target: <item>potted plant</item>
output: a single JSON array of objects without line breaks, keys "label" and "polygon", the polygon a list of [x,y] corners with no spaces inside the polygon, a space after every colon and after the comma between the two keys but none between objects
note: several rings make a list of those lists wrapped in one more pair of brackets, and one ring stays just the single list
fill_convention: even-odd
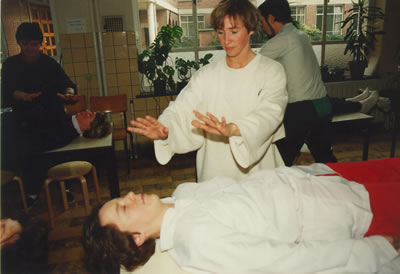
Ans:
[{"label": "potted plant", "polygon": [[[175,71],[173,67],[168,64],[169,53],[176,42],[181,38],[183,31],[180,26],[172,26],[167,25],[160,28],[161,29],[147,51],[146,49],[138,55],[138,69],[150,82],[154,90],[154,94],[161,94],[166,92],[167,83],[170,90],[174,90],[175,84],[173,78]],[[143,81],[142,86],[143,88]]]},{"label": "potted plant", "polygon": [[377,7],[373,7],[369,5],[367,0],[352,0],[353,6],[351,9],[344,11],[348,16],[341,23],[341,28],[343,29],[347,26],[346,34],[344,38],[347,43],[343,54],[350,52],[352,59],[349,63],[350,70],[352,79],[361,79],[368,64],[367,58],[371,50],[374,50],[375,34],[383,34],[383,31],[375,31],[376,27],[372,26],[372,23],[377,19],[383,19],[384,15],[381,9]]},{"label": "potted plant", "polygon": [[212,58],[213,54],[209,53],[202,58],[201,58],[197,61],[187,60],[177,57],[175,61],[175,65],[178,75],[178,79],[180,80],[177,84],[177,92],[179,92],[186,86],[192,75],[192,69],[194,69],[197,71],[201,67],[209,63],[209,60]]}]

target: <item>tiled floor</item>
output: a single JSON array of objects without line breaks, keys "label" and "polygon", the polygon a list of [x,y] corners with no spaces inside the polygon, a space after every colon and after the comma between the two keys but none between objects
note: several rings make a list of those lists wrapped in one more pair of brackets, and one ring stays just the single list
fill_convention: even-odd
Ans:
[{"label": "tiled floor", "polygon": [[[50,273],[86,273],[83,264],[83,250],[81,246],[81,227],[85,217],[83,203],[79,183],[73,183],[72,188],[76,201],[69,210],[63,212],[60,194],[55,186],[51,189],[54,199],[56,219],[56,227],[49,232],[48,243],[49,247],[48,264]],[[177,185],[183,182],[195,181],[194,153],[182,156],[175,156],[167,166],[161,166],[155,161],[153,153],[146,153],[139,151],[140,158],[133,161],[131,171],[128,176],[123,153],[117,155],[119,170],[121,196],[131,190],[135,192],[150,192],[157,193],[162,197],[169,196]],[[340,162],[355,161],[361,161],[362,151],[362,138],[356,135],[352,136],[335,136],[334,152]],[[381,127],[377,127],[371,135],[369,159],[381,159],[389,157],[391,135]],[[7,195],[3,195],[3,217],[15,217],[21,214],[18,188],[8,188]],[[40,202],[33,207],[29,213],[32,217],[47,220],[47,206],[43,192]],[[105,175],[100,169],[99,176],[102,200],[110,199]],[[296,164],[309,164],[314,162],[309,154],[301,154]],[[95,204],[95,198],[91,181],[88,181],[91,203]],[[400,156],[400,145],[397,150],[395,155]]]}]

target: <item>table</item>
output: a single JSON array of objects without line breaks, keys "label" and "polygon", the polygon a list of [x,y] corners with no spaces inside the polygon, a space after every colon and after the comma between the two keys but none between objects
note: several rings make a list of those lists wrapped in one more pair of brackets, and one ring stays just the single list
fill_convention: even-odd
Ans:
[{"label": "table", "polygon": [[110,134],[103,138],[92,139],[81,136],[77,137],[65,146],[57,149],[47,151],[42,153],[42,159],[47,167],[53,166],[63,162],[79,160],[84,161],[88,161],[92,163],[97,167],[102,167],[108,170],[108,181],[110,194],[111,198],[120,197],[119,181],[116,164],[115,155],[112,139],[112,134]]},{"label": "table", "polygon": [[353,128],[360,128],[360,129],[364,136],[363,147],[363,153],[362,160],[367,162],[368,158],[368,154],[370,135],[370,127],[372,120],[374,117],[370,115],[362,113],[356,112],[358,113],[352,113],[337,115],[334,116],[332,120],[333,126],[333,130],[337,126],[350,126]]}]

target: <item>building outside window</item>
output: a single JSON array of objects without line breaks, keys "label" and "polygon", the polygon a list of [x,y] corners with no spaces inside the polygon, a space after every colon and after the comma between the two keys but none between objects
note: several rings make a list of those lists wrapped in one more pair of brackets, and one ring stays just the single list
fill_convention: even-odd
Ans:
[{"label": "building outside window", "polygon": [[291,9],[291,15],[294,20],[301,24],[305,24],[305,7],[303,6],[292,6]]},{"label": "building outside window", "polygon": [[[344,55],[344,49],[347,43],[343,41],[345,30],[341,29],[340,24],[346,17],[345,11],[352,8],[352,0],[289,0],[292,16],[299,24],[300,29],[307,34],[313,45],[314,51],[318,60],[320,65],[327,64],[334,67],[347,67],[347,62],[351,59],[350,55]],[[179,24],[183,30],[183,37],[177,47],[172,50],[172,59],[182,56],[182,58],[196,59],[200,58],[208,53],[212,53],[215,59],[226,55],[219,43],[215,33],[210,27],[210,14],[220,0],[177,0],[174,7],[177,14],[180,14],[178,18]],[[252,38],[252,46],[256,53],[265,41],[261,31],[257,30],[255,34]],[[157,25],[161,26],[169,23],[163,21],[163,8],[168,9],[168,7],[162,7],[161,2],[157,2]],[[195,31],[193,20],[197,15],[198,29],[197,34]],[[250,0],[257,7],[265,0]],[[143,24],[146,24],[146,20],[143,20]],[[139,3],[143,0],[138,0]]]},{"label": "building outside window", "polygon": [[[189,37],[191,38],[195,36],[194,29],[193,20],[193,16],[191,15],[181,15],[180,18],[180,26],[182,27],[183,31],[183,36],[185,37]],[[198,29],[200,30],[205,29],[205,23],[204,16],[202,15],[198,15],[197,18]]]},{"label": "building outside window", "polygon": [[[342,34],[342,31],[340,27],[340,22],[343,21],[343,5],[329,5],[327,8],[327,18],[326,31],[327,35],[338,35]],[[322,30],[323,16],[323,8],[325,8],[321,5],[317,5],[317,13],[316,17],[317,22],[316,27],[317,25],[318,29]]]}]

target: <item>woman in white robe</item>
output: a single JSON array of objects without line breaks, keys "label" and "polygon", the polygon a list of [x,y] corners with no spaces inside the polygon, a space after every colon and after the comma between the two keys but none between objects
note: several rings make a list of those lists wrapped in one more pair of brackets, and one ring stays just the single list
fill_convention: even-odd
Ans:
[{"label": "woman in white robe", "polygon": [[218,38],[226,53],[225,57],[206,66],[194,74],[188,85],[181,92],[175,101],[169,105],[158,119],[148,116],[131,121],[133,127],[127,128],[132,132],[144,135],[154,140],[156,157],[160,164],[167,164],[175,153],[185,153],[197,150],[197,176],[199,182],[221,175],[228,176],[239,179],[253,171],[285,165],[274,143],[285,136],[282,121],[287,102],[286,77],[282,66],[276,62],[253,52],[250,46],[250,38],[258,24],[258,17],[256,8],[248,1],[221,1],[212,14],[212,25],[216,29]]}]

